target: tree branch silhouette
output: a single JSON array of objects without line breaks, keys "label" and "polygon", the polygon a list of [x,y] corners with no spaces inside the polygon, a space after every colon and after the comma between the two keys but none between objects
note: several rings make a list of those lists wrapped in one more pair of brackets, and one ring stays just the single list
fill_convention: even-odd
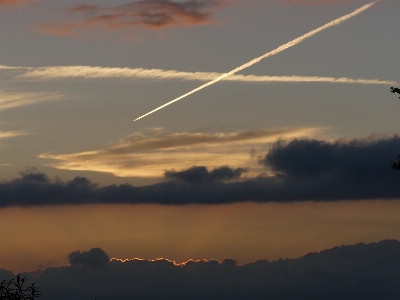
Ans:
[{"label": "tree branch silhouette", "polygon": [[400,170],[400,155],[398,155],[399,160],[396,164],[396,162],[392,162],[394,163],[391,165],[394,170]]},{"label": "tree branch silhouette", "polygon": [[19,274],[18,274],[16,279],[7,280],[3,280],[0,284],[0,300],[33,300],[41,295],[39,288],[35,286],[35,283],[25,289],[23,286],[27,279],[23,277],[21,278]]},{"label": "tree branch silhouette", "polygon": [[[396,93],[400,94],[400,88],[391,87],[390,89],[391,93]],[[399,98],[400,100],[400,97]]]},{"label": "tree branch silhouette", "polygon": [[[399,162],[393,162],[393,164],[391,165],[394,170],[400,170],[400,154],[399,156],[398,154]],[[390,89],[391,93],[396,93],[400,94],[400,88],[391,87]],[[399,98],[400,100],[400,97]]]}]

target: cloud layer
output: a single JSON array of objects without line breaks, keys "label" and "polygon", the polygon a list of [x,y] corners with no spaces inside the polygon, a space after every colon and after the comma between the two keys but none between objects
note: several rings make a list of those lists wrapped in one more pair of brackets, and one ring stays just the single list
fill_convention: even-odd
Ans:
[{"label": "cloud layer", "polygon": [[223,166],[216,168],[209,172],[206,167],[202,166],[194,166],[190,168],[182,171],[169,170],[165,171],[165,177],[169,179],[173,179],[180,180],[186,182],[205,182],[226,180],[235,179],[239,178],[243,173],[247,172],[247,170],[243,168],[232,169],[228,166]]},{"label": "cloud layer", "polygon": [[[390,138],[370,141],[355,140],[349,141],[338,141],[330,143],[316,140],[293,140],[288,143],[278,142],[274,144],[271,150],[260,162],[271,168],[275,172],[275,176],[263,176],[226,183],[219,180],[196,180],[189,176],[192,180],[173,180],[147,186],[135,187],[129,184],[105,186],[101,187],[84,177],[77,177],[70,181],[50,180],[46,174],[35,172],[20,173],[22,177],[0,183],[0,207],[75,204],[108,203],[185,205],[186,204],[221,204],[239,202],[279,202],[356,200],[367,199],[400,199],[399,185],[400,173],[391,169],[390,164],[400,148],[400,137],[395,136]],[[171,176],[175,178],[188,178],[188,170],[181,172],[173,172]],[[214,175],[213,171],[205,171],[206,178]],[[217,179],[225,179],[222,175]]]},{"label": "cloud layer", "polygon": [[156,130],[146,134],[137,132],[119,142],[103,149],[67,154],[42,153],[40,158],[52,160],[51,166],[59,169],[72,170],[86,170],[112,173],[117,176],[146,177],[162,177],[165,170],[174,169],[186,169],[194,165],[205,166],[212,168],[220,167],[222,162],[226,165],[237,168],[249,165],[259,169],[257,161],[249,156],[249,150],[257,147],[262,148],[268,142],[274,141],[278,138],[292,138],[316,133],[317,129],[309,128],[282,128],[284,129],[267,130],[263,129],[211,134],[200,132],[183,132],[171,134],[165,133],[161,130]]},{"label": "cloud layer", "polygon": [[[28,278],[28,284],[34,282],[41,288],[43,300],[57,299],[61,300],[74,299],[78,300],[89,299],[210,299],[275,299],[279,300],[294,299],[361,299],[397,299],[400,294],[400,242],[395,240],[387,240],[376,243],[337,247],[317,253],[310,253],[297,259],[282,259],[275,261],[262,260],[238,266],[234,259],[190,261],[180,264],[164,259],[151,261],[138,259],[128,260],[113,259],[99,268],[76,264],[66,267],[51,267],[39,272],[25,273],[21,275]],[[0,269],[0,279],[9,279],[13,277],[13,273]]]}]

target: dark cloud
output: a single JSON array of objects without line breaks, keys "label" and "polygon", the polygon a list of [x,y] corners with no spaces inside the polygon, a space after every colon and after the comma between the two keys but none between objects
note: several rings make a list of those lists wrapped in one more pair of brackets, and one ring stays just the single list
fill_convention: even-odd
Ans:
[{"label": "dark cloud", "polygon": [[316,140],[293,140],[287,143],[280,141],[274,144],[271,150],[262,161],[262,163],[273,168],[277,172],[281,173],[292,178],[319,178],[323,177],[340,178],[356,183],[364,183],[390,180],[392,172],[387,172],[387,168],[388,158],[394,157],[400,148],[400,137],[396,137],[375,141],[353,140],[349,142],[345,142],[337,141],[332,143]]},{"label": "dark cloud", "polygon": [[280,142],[275,143],[270,152],[260,161],[277,172],[276,176],[261,177],[235,182],[222,182],[218,180],[203,181],[203,185],[190,183],[203,178],[223,179],[241,173],[240,169],[233,170],[225,167],[215,169],[209,173],[203,166],[179,172],[167,172],[167,178],[179,178],[184,180],[173,180],[147,186],[136,187],[129,184],[102,186],[93,183],[85,177],[77,177],[69,181],[51,180],[45,174],[37,172],[22,173],[20,178],[0,183],[0,207],[46,205],[103,203],[154,204],[180,205],[187,204],[219,204],[250,201],[259,202],[311,201],[359,200],[366,199],[400,199],[399,185],[400,173],[392,169],[391,162],[400,149],[400,137],[396,136],[390,138],[371,141],[356,140],[345,142],[328,142],[313,140],[294,140],[288,143]]},{"label": "dark cloud", "polygon": [[233,169],[227,166],[223,166],[216,168],[209,172],[206,167],[202,166],[194,166],[186,170],[181,171],[169,170],[165,171],[165,177],[170,179],[174,179],[181,180],[186,182],[195,183],[202,182],[219,181],[226,180],[235,179],[241,176],[241,174],[246,172],[246,169],[242,168]]},{"label": "dark cloud", "polygon": [[[42,292],[41,300],[121,299],[220,299],[274,299],[278,300],[297,299],[317,300],[324,299],[347,299],[351,300],[378,299],[400,299],[400,242],[395,240],[386,240],[376,243],[337,247],[317,253],[310,253],[298,259],[282,259],[271,262],[264,260],[239,266],[231,259],[226,259],[222,262],[213,260],[191,261],[179,265],[165,259],[151,261],[135,259],[122,261],[113,259],[102,268],[87,268],[77,265],[65,267],[52,267],[45,269],[40,273],[26,273],[21,275],[28,278],[28,283],[35,282]],[[9,279],[10,273],[0,270],[1,279]]]},{"label": "dark cloud", "polygon": [[68,255],[68,259],[70,264],[73,265],[77,264],[78,265],[87,266],[96,268],[99,267],[103,267],[108,263],[110,259],[108,255],[100,248],[92,248],[91,250],[82,252],[78,250],[73,252]]},{"label": "dark cloud", "polygon": [[97,5],[92,5],[82,4],[66,10],[70,13],[84,13],[84,21],[59,23],[55,22],[44,23],[40,25],[39,30],[43,33],[47,34],[66,35],[76,35],[83,30],[91,30],[95,27],[100,27],[110,31],[120,30],[126,28],[139,26],[146,28],[154,29],[171,26],[179,27],[213,23],[211,17],[213,11],[221,6],[222,1],[216,0],[190,0],[181,2],[168,0],[146,0],[129,3],[124,5],[111,7],[101,7]]}]

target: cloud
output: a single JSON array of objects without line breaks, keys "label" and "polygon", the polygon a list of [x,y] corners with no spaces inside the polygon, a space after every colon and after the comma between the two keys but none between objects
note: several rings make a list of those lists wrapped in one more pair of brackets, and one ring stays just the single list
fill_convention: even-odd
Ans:
[{"label": "cloud", "polygon": [[[85,177],[77,177],[69,181],[51,180],[43,173],[29,171],[21,174],[22,177],[0,183],[0,207],[25,206],[104,203],[117,204],[152,204],[175,205],[198,204],[222,204],[240,202],[285,202],[308,201],[332,201],[374,199],[400,199],[400,192],[398,188],[400,173],[391,169],[391,157],[396,157],[400,144],[400,137],[394,136],[390,138],[368,141],[359,140],[328,142],[311,140],[294,140],[286,144],[279,142],[275,143],[271,150],[261,161],[276,172],[275,175],[246,178],[233,182],[205,181],[201,184],[192,184],[194,181],[172,180],[146,186],[135,187],[129,184],[102,186],[93,183]],[[177,172],[171,176],[185,178],[187,171]],[[211,176],[208,171],[207,176]]]},{"label": "cloud", "polygon": [[73,252],[69,254],[68,255],[68,259],[70,264],[73,265],[77,265],[93,267],[94,268],[103,267],[108,263],[110,259],[108,255],[100,248],[92,248],[91,250],[82,252],[79,250]]},{"label": "cloud", "polygon": [[30,93],[24,92],[12,92],[0,90],[0,111],[3,111],[9,109],[32,105],[40,103],[49,101],[53,101],[62,99],[65,96],[60,94],[55,93],[39,92],[34,92]]},{"label": "cloud", "polygon": [[375,141],[352,140],[350,141],[338,141],[331,143],[319,140],[297,139],[287,142],[279,141],[273,145],[272,150],[260,161],[264,164],[271,167],[276,173],[293,178],[320,178],[324,176],[334,179],[341,178],[344,180],[349,180],[354,183],[359,182],[375,182],[385,180],[386,176],[390,176],[383,167],[389,157],[394,157],[400,146],[400,137],[396,136],[390,139]]},{"label": "cloud", "polygon": [[27,135],[31,134],[27,131],[0,131],[0,140],[19,136]]},{"label": "cloud", "polygon": [[115,31],[135,27],[140,27],[146,29],[158,29],[166,27],[184,27],[205,24],[216,24],[211,18],[214,11],[221,7],[223,1],[213,0],[190,0],[186,1],[154,0],[145,0],[141,1],[133,2],[124,5],[109,7],[103,7],[96,5],[92,5],[82,4],[66,10],[66,12],[73,15],[82,14],[83,21],[55,22],[49,22],[40,24],[39,29],[40,33],[67,36],[77,36],[83,31],[91,31],[96,28],[108,31]]},{"label": "cloud", "polygon": [[346,3],[361,2],[364,0],[284,0],[282,4],[285,5],[322,5],[336,3]]},{"label": "cloud", "polygon": [[[296,299],[353,299],[397,299],[400,292],[400,242],[396,240],[385,240],[376,243],[341,246],[315,253],[310,253],[297,259],[281,259],[274,261],[262,260],[238,266],[234,259],[226,259],[222,261],[210,260],[188,261],[180,264],[166,259],[147,260],[135,259],[113,259],[101,268],[85,268],[85,266],[73,265],[66,267],[50,267],[39,272],[23,273],[22,276],[28,278],[28,283],[35,282],[42,292],[41,300],[57,299],[61,300],[74,299],[78,300],[89,299],[182,299],[275,299],[279,300]],[[1,279],[9,279],[14,275],[6,270],[0,270]]]},{"label": "cloud", "polygon": [[17,5],[25,3],[33,3],[37,1],[35,0],[0,0],[0,6],[13,5]]},{"label": "cloud", "polygon": [[[174,70],[153,69],[133,68],[114,68],[94,66],[54,66],[31,68],[33,67],[17,67],[0,65],[0,69],[7,70],[19,71],[17,78],[21,79],[36,80],[48,80],[81,78],[90,79],[117,78],[123,78],[135,80],[159,80],[204,81],[209,81],[219,77],[224,73],[212,72],[186,72]],[[321,76],[270,76],[242,75],[232,75],[223,79],[225,81],[258,83],[265,82],[319,82],[372,85],[398,85],[397,81],[373,79],[355,79],[343,77],[338,78]]]},{"label": "cloud", "polygon": [[214,181],[218,181],[234,179],[239,178],[241,174],[246,172],[246,169],[242,168],[233,169],[228,166],[222,166],[218,168],[213,169],[212,171],[208,171],[206,167],[202,166],[194,166],[190,168],[182,171],[169,170],[165,171],[165,177],[169,179],[175,179],[193,183],[200,182]]},{"label": "cloud", "polygon": [[[227,133],[220,133],[210,134],[199,132],[195,133],[185,132],[170,134],[162,132],[158,132],[146,135],[138,132],[106,148],[97,150],[65,154],[44,153],[40,154],[40,158],[57,161],[48,165],[59,169],[68,170],[107,172],[122,177],[163,177],[164,170],[175,169],[185,169],[195,165],[201,165],[213,168],[221,166],[221,162],[235,168],[251,165],[255,168],[260,168],[256,160],[251,158],[248,153],[250,149],[264,147],[265,143],[274,141],[278,138],[287,138],[303,136],[315,133],[319,129],[311,128],[281,128],[283,129],[267,130],[263,129],[242,131]],[[251,169],[247,175],[251,176]]]}]

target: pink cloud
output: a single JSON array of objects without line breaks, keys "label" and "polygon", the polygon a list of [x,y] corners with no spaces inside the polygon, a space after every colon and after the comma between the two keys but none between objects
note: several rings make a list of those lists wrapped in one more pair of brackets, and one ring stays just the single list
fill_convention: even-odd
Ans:
[{"label": "pink cloud", "polygon": [[11,5],[16,5],[24,3],[32,3],[37,1],[35,0],[0,0],[0,6]]},{"label": "pink cloud", "polygon": [[145,0],[137,2],[129,3],[124,5],[111,7],[102,7],[95,5],[82,4],[68,9],[64,12],[74,15],[81,15],[83,20],[79,21],[57,22],[40,23],[39,29],[40,33],[67,36],[77,36],[84,31],[90,31],[94,29],[102,29],[108,31],[114,31],[134,27],[139,27],[147,29],[158,29],[166,27],[183,27],[200,25],[205,24],[216,24],[212,19],[213,12],[222,6],[223,0],[188,0],[184,2],[175,2],[171,0],[162,1],[160,0],[156,1]]}]

